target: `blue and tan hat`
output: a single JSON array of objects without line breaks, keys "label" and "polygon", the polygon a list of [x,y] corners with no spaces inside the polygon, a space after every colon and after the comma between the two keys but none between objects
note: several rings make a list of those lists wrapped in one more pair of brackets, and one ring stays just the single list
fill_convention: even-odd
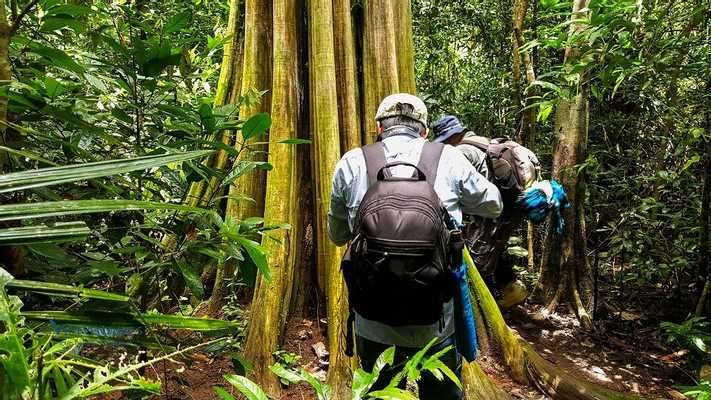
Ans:
[{"label": "blue and tan hat", "polygon": [[457,117],[450,115],[444,115],[432,125],[433,135],[432,141],[440,144],[453,136],[465,131],[466,129],[462,124]]}]

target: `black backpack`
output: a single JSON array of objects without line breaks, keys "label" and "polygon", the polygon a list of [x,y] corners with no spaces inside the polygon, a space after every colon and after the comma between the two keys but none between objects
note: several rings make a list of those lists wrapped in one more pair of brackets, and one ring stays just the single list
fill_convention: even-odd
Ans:
[{"label": "black backpack", "polygon": [[[347,250],[341,264],[348,290],[351,313],[349,320],[350,329],[354,310],[365,318],[392,326],[425,325],[443,321],[443,305],[452,298],[454,290],[451,267],[454,262],[460,262],[463,243],[460,234],[456,234],[449,215],[434,189],[437,167],[444,145],[425,142],[418,166],[403,162],[386,163],[383,143],[377,143],[362,147],[368,174],[368,189],[360,205],[354,230],[354,237]],[[394,177],[389,169],[399,165],[406,165],[415,168],[412,177]],[[349,345],[351,333],[349,328]]]}]

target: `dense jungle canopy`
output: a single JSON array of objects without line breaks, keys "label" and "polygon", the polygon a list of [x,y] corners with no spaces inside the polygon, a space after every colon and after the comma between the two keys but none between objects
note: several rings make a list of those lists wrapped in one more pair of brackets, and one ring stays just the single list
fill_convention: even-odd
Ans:
[{"label": "dense jungle canopy", "polygon": [[384,96],[401,92],[416,94],[427,104],[430,121],[451,113],[479,136],[511,138],[539,155],[544,178],[561,182],[570,202],[562,235],[551,222],[517,224],[504,252],[530,295],[524,304],[505,308],[465,251],[471,300],[478,328],[479,357],[463,366],[461,384],[467,399],[711,399],[711,244],[711,2],[707,0],[221,0],[6,0],[0,12],[0,399],[236,399],[417,399],[412,383],[425,374],[451,379],[436,357],[420,354],[400,369],[408,387],[370,391],[381,369],[363,371],[356,358],[346,356],[348,297],[339,262],[345,250],[329,241],[326,224],[334,166],[345,152],[377,140],[376,111]]}]

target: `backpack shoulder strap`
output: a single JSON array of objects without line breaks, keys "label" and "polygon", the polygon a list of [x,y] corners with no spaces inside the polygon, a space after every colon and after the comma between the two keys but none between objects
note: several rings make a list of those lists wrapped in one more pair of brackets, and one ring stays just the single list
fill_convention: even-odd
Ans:
[{"label": "backpack shoulder strap", "polygon": [[457,144],[460,145],[462,144],[469,145],[476,147],[485,153],[488,151],[489,144],[477,141],[465,139],[463,139]]},{"label": "backpack shoulder strap", "polygon": [[423,146],[419,161],[417,166],[424,174],[428,182],[434,187],[438,166],[444,146],[442,143],[434,143],[426,141]]},{"label": "backpack shoulder strap", "polygon": [[377,180],[377,175],[380,169],[384,167],[386,163],[384,144],[381,142],[377,142],[372,144],[361,147],[364,157],[368,178],[368,187],[371,187]]}]

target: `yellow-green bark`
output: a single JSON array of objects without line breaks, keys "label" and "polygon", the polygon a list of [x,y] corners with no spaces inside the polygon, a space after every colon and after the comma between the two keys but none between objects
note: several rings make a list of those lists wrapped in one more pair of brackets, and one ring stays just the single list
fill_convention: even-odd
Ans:
[{"label": "yellow-green bark", "polygon": [[364,91],[363,95],[365,111],[364,121],[362,121],[364,133],[363,143],[373,143],[377,135],[375,120],[375,114],[380,101],[388,95],[399,92],[399,84],[396,40],[395,35],[395,19],[393,13],[393,7],[390,0],[363,0],[363,83]]},{"label": "yellow-green bark", "polygon": [[[585,173],[576,173],[575,166],[585,162],[587,151],[589,116],[588,90],[585,78],[581,77],[581,81],[568,88],[575,95],[560,100],[556,109],[556,117],[554,127],[555,138],[553,156],[553,169],[552,176],[565,188],[571,207],[564,211],[565,229],[561,235],[557,235],[552,224],[546,237],[540,270],[540,277],[534,294],[546,301],[545,313],[553,312],[559,303],[568,303],[574,307],[583,326],[588,329],[592,329],[592,321],[588,311],[592,305],[592,275],[587,256],[584,210],[585,196]],[[574,0],[570,28],[571,36],[585,28],[585,24],[578,21],[589,17],[588,6],[589,0]],[[574,64],[579,57],[579,49],[571,45],[565,51],[565,63]]]},{"label": "yellow-green bark", "polygon": [[336,247],[328,238],[327,231],[326,214],[330,200],[331,176],[340,155],[338,109],[335,64],[332,4],[330,0],[309,0],[308,4],[309,24],[309,66],[311,118],[311,125],[313,134],[312,159],[314,175],[316,212],[314,222],[316,228],[317,254],[317,262],[326,274],[326,285],[329,350],[330,354],[328,380],[333,390],[333,399],[345,400],[350,398],[349,384],[351,376],[351,370],[348,359],[345,355],[345,330],[347,315],[347,301],[343,279],[340,269],[341,249]]},{"label": "yellow-green bark", "polygon": [[334,44],[336,67],[336,78],[338,97],[339,125],[341,136],[341,149],[342,153],[354,148],[360,147],[361,143],[359,105],[355,49],[354,37],[351,14],[351,0],[333,0],[334,24]]},{"label": "yellow-green bark", "polygon": [[394,0],[393,2],[395,21],[395,32],[397,52],[397,56],[399,91],[415,94],[416,89],[414,62],[414,56],[412,26],[412,11],[411,0]]},{"label": "yellow-green bark", "polygon": [[[233,90],[241,81],[242,51],[240,47],[242,34],[242,26],[239,21],[240,13],[240,0],[230,0],[227,28],[225,34],[233,38],[223,46],[223,56],[221,62],[220,75],[216,89],[216,94],[213,100],[213,106],[217,107],[227,104],[234,104],[238,99]],[[214,196],[214,190],[221,177],[217,176],[207,182],[202,180],[191,183],[184,202],[191,206],[206,205]],[[202,164],[217,171],[224,171],[227,163],[228,156],[224,151],[220,151],[204,160]],[[234,141],[234,131],[223,131],[211,139],[219,140],[226,144],[231,145]],[[175,237],[167,234],[162,240],[163,246],[167,248],[175,246]]]},{"label": "yellow-green bark", "polygon": [[[224,46],[219,78],[213,103],[214,108],[227,104],[234,104],[239,99],[232,95],[232,88],[239,85],[241,81],[242,64],[241,33],[241,26],[239,22],[240,12],[240,0],[230,0],[228,23],[226,34],[232,37]],[[196,203],[190,205],[206,205],[215,197],[217,188],[220,181],[220,175],[210,179],[207,183],[200,181],[191,185],[188,201]],[[213,170],[224,172],[227,164],[228,154],[221,149],[210,161],[209,165]],[[218,140],[225,144],[230,145],[234,143],[235,131],[224,131],[219,133]],[[195,190],[201,192],[194,201],[190,195],[194,196],[198,193],[193,193],[193,185],[197,186]]]},{"label": "yellow-green bark", "polygon": [[[272,53],[271,49],[272,25],[272,9],[271,0],[245,0],[245,29],[241,95],[245,96],[252,90],[267,91],[257,104],[243,104],[240,109],[240,119],[246,120],[253,115],[260,112],[269,112],[271,105],[271,77]],[[235,219],[243,219],[247,217],[263,215],[266,177],[266,171],[256,170],[239,178],[229,189],[230,198],[227,202],[226,216]],[[252,138],[248,141],[248,148],[240,155],[241,159],[265,161],[268,148],[265,144],[255,145],[250,143],[266,141],[264,136]],[[235,199],[245,196],[254,201],[240,201]],[[241,148],[242,139],[239,135],[237,147]]]},{"label": "yellow-green bark", "polygon": [[296,65],[297,51],[295,0],[273,0],[273,32],[274,36],[273,59],[272,125],[269,137],[269,162],[275,167],[267,176],[264,219],[266,224],[287,222],[292,225],[291,230],[281,230],[271,233],[261,241],[268,254],[272,280],[268,281],[259,274],[253,298],[248,334],[245,345],[245,354],[254,366],[253,377],[272,396],[278,396],[280,387],[275,375],[269,371],[269,366],[275,362],[271,354],[279,348],[288,316],[298,251],[300,226],[298,197],[300,193],[297,147],[293,145],[279,144],[283,140],[297,136],[298,116],[298,86]]}]

